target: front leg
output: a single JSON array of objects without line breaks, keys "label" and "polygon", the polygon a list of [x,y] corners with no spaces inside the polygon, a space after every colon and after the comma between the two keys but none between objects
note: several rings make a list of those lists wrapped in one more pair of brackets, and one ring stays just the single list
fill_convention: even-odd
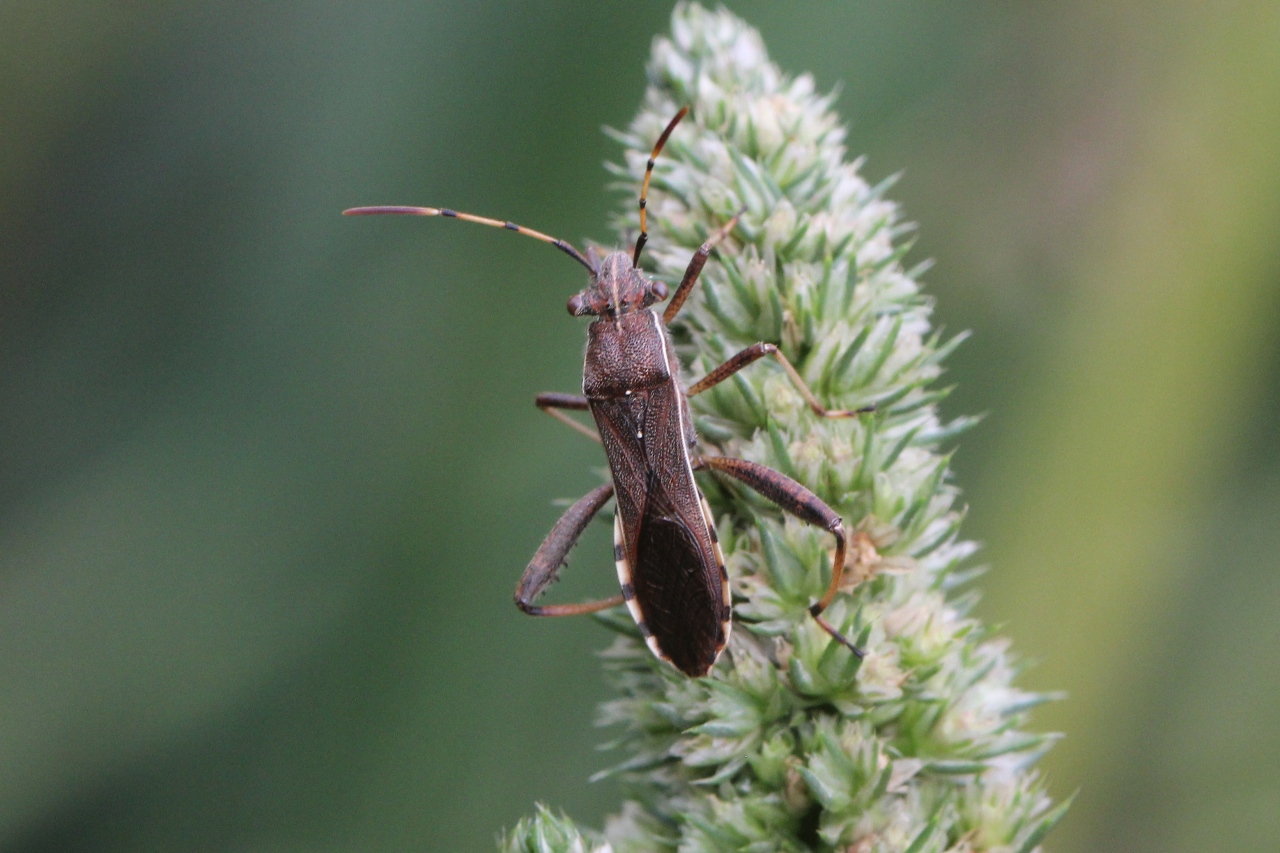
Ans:
[{"label": "front leg", "polygon": [[695,253],[688,265],[680,283],[664,311],[662,319],[664,324],[669,324],[679,312],[688,297],[709,257],[711,251],[716,245],[727,237],[745,210],[745,207],[716,232],[710,236]]},{"label": "front leg", "polygon": [[594,612],[621,604],[624,600],[622,595],[592,602],[539,606],[532,603],[556,579],[568,553],[576,543],[587,526],[602,507],[613,496],[614,486],[610,483],[596,488],[571,506],[560,518],[544,540],[520,579],[515,595],[515,602],[522,611],[532,616],[568,616]]},{"label": "front leg", "polygon": [[821,417],[836,418],[845,418],[875,411],[876,407],[872,405],[853,410],[827,409],[822,406],[792,364],[774,344],[762,342],[753,345],[741,351],[716,368],[688,389],[687,395],[691,397],[713,387],[759,359],[770,355],[776,358],[815,414]]},{"label": "front leg", "polygon": [[551,392],[536,395],[535,404],[542,411],[599,443],[601,439],[597,432],[564,414],[562,410],[589,410],[588,400],[583,396]]},{"label": "front leg", "polygon": [[836,594],[842,577],[845,560],[846,540],[842,518],[816,495],[796,481],[766,466],[745,460],[726,457],[703,457],[696,462],[696,467],[721,472],[745,484],[784,510],[801,520],[830,532],[837,539],[830,584],[821,600],[810,606],[809,612],[819,626],[833,638],[848,648],[860,659],[865,652],[845,637],[821,616]]}]

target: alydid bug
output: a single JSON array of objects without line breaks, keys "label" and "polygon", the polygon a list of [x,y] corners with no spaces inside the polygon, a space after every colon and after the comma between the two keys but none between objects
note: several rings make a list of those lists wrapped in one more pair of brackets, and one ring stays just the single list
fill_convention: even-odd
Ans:
[{"label": "alydid bug", "polygon": [[[646,200],[655,160],[676,126],[689,110],[686,106],[666,126],[648,160],[639,200],[640,232],[632,252],[615,251],[600,259],[593,248],[585,256],[567,242],[519,225],[441,208],[392,206],[351,208],[345,215],[396,214],[449,217],[511,230],[554,245],[589,271],[590,285],[567,302],[570,315],[597,317],[589,326],[581,395],[545,393],[536,397],[537,407],[603,445],[613,481],[595,489],[572,505],[552,528],[521,577],[515,595],[516,604],[528,615],[563,616],[591,613],[625,603],[653,654],[690,676],[705,676],[726,646],[731,626],[731,593],[711,511],[694,478],[695,471],[711,471],[738,480],[797,518],[830,532],[835,540],[832,576],[825,594],[808,611],[823,629],[859,657],[864,653],[821,617],[840,585],[845,562],[846,538],[841,517],[805,486],[761,464],[729,457],[700,455],[687,399],[709,389],[760,358],[774,356],[816,414],[834,418],[851,417],[873,409],[829,410],[823,407],[776,345],[764,341],[744,349],[685,390],[668,326],[687,300],[713,248],[730,234],[741,214],[733,216],[698,249],[661,315],[652,306],[669,296],[666,284],[646,278],[637,265],[647,239]],[[611,498],[617,503],[614,520],[615,561],[622,593],[607,599],[585,603],[538,605],[534,602],[554,580],[585,528]],[[564,412],[589,410],[598,428],[596,433]]]}]

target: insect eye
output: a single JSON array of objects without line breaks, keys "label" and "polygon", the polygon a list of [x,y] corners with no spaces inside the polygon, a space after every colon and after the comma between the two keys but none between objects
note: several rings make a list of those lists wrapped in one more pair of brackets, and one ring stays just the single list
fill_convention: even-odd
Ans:
[{"label": "insect eye", "polygon": [[660,281],[652,281],[649,286],[650,291],[656,301],[660,301],[667,298],[669,292],[666,284]]},{"label": "insect eye", "polygon": [[572,316],[578,316],[582,313],[583,301],[582,294],[576,294],[568,300],[567,307],[568,313]]}]

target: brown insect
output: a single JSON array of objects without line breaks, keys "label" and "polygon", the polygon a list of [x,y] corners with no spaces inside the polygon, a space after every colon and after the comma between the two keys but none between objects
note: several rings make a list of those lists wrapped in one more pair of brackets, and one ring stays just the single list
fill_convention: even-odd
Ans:
[{"label": "brown insect", "polygon": [[[764,342],[747,347],[685,390],[668,326],[688,298],[713,248],[730,234],[739,217],[733,216],[698,249],[661,315],[652,306],[669,296],[665,283],[648,279],[637,267],[647,237],[646,200],[655,160],[688,107],[673,118],[655,144],[647,165],[639,200],[640,233],[632,252],[615,251],[600,260],[593,249],[585,256],[566,242],[516,224],[440,208],[416,207],[361,207],[344,211],[346,215],[395,214],[450,217],[508,229],[551,244],[580,262],[590,273],[590,285],[567,302],[570,315],[597,317],[589,326],[581,396],[546,392],[535,399],[539,408],[604,445],[613,481],[595,489],[572,505],[552,528],[521,577],[514,599],[522,611],[534,616],[564,616],[596,612],[625,602],[653,654],[691,676],[706,675],[726,645],[731,627],[731,595],[712,513],[695,480],[695,471],[713,471],[742,482],[789,513],[832,534],[836,543],[831,581],[823,597],[808,610],[825,631],[861,658],[863,652],[821,617],[839,587],[845,560],[846,538],[841,517],[805,486],[761,464],[728,457],[700,455],[687,399],[718,384],[761,357],[774,356],[816,414],[825,417],[851,417],[874,409],[830,410],[823,407],[776,345]],[[575,604],[535,605],[534,601],[553,581],[588,524],[611,498],[615,500],[614,549],[621,594],[607,599]],[[566,410],[590,410],[598,433],[565,414]]]}]

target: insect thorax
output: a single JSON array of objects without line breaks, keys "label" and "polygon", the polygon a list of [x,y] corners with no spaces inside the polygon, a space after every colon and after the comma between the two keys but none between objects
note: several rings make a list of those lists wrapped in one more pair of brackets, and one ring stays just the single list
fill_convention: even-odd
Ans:
[{"label": "insect thorax", "polygon": [[591,323],[584,367],[583,392],[589,398],[615,397],[661,385],[672,381],[672,372],[667,353],[665,329],[655,311],[643,310],[614,318],[603,318]]}]

